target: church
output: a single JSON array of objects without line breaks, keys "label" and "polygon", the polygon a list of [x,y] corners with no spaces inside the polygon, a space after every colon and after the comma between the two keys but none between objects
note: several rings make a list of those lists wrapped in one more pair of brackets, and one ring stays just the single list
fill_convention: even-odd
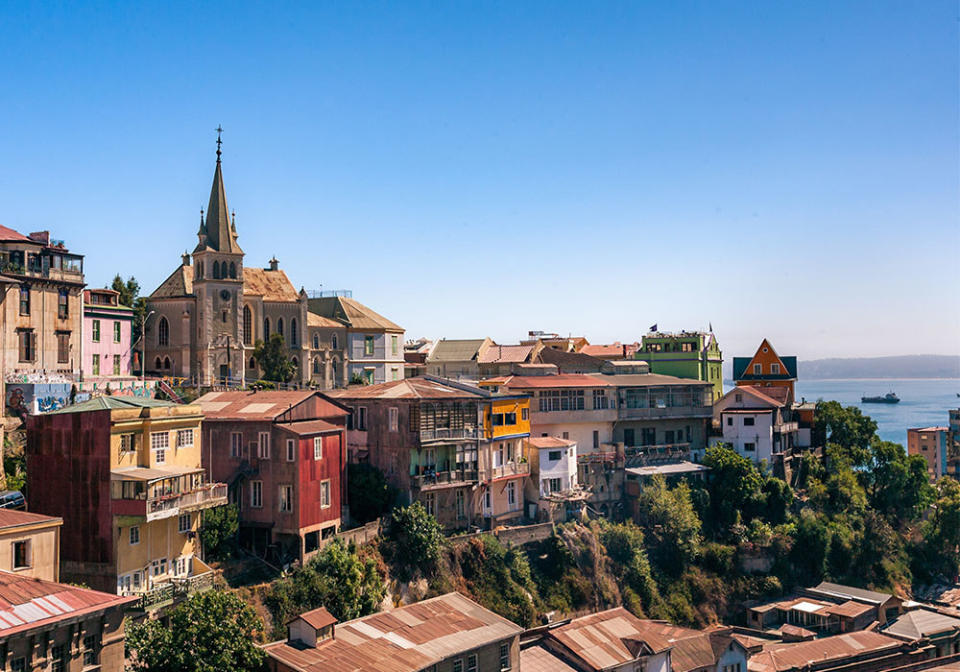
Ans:
[{"label": "church", "polygon": [[229,212],[222,173],[221,140],[218,134],[215,170],[207,210],[202,212],[197,244],[192,254],[183,254],[179,267],[147,298],[147,321],[144,338],[146,371],[152,375],[188,379],[199,385],[225,384],[238,387],[262,377],[253,353],[256,341],[278,334],[284,338],[288,357],[297,369],[292,383],[324,389],[343,387],[352,380],[376,383],[403,378],[403,328],[352,299],[348,292],[330,296],[311,296],[302,288],[297,291],[274,257],[265,269],[245,265],[245,254],[238,242],[235,216]]}]

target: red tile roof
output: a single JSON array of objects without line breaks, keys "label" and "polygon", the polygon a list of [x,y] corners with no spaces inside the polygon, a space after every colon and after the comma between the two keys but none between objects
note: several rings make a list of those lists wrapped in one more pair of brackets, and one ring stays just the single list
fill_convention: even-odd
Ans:
[{"label": "red tile roof", "polygon": [[0,225],[0,241],[7,242],[26,242],[40,244],[36,241],[32,240],[28,237],[10,228]]},{"label": "red tile roof", "polygon": [[134,597],[125,597],[0,571],[0,638],[5,638],[17,633],[39,628],[46,628],[60,620],[74,619],[78,616],[111,608],[131,605],[140,598]]}]

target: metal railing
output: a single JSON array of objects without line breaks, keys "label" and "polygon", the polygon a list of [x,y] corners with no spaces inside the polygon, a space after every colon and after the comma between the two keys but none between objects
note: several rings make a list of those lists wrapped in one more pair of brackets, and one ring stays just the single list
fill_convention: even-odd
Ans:
[{"label": "metal railing", "polygon": [[167,581],[141,594],[139,605],[140,609],[146,611],[164,606],[194,594],[208,590],[214,587],[215,572],[204,564],[194,560],[206,570],[190,577],[172,577]]},{"label": "metal railing", "polygon": [[530,474],[530,466],[528,462],[510,462],[506,464],[490,468],[488,478],[494,479],[505,476]]},{"label": "metal railing", "polygon": [[713,411],[711,406],[677,406],[632,408],[625,406],[621,406],[618,410],[618,416],[621,420],[632,419],[651,419],[685,417],[712,417]]},{"label": "metal railing", "polygon": [[158,520],[176,515],[182,510],[196,508],[204,508],[217,505],[217,500],[223,500],[222,503],[226,503],[227,495],[227,485],[222,483],[206,484],[199,489],[186,493],[169,495],[147,500],[147,521]]},{"label": "metal railing", "polygon": [[421,442],[431,441],[454,440],[467,440],[483,438],[484,433],[482,428],[476,427],[465,427],[456,429],[446,428],[438,428],[430,430],[425,429],[420,431],[420,438]]},{"label": "metal railing", "polygon": [[478,472],[475,470],[453,470],[451,471],[443,471],[411,476],[411,483],[413,487],[422,489],[433,486],[474,482],[478,480]]}]

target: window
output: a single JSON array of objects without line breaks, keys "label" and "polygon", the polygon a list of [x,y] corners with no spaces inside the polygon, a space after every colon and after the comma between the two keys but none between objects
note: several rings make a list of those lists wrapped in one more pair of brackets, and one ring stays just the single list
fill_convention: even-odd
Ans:
[{"label": "window", "polygon": [[296,461],[296,440],[292,439],[286,439],[286,461],[291,462]]},{"label": "window", "polygon": [[14,570],[30,568],[30,547],[29,540],[14,541],[12,545],[13,568]]},{"label": "window", "polygon": [[504,425],[516,425],[516,412],[510,413],[504,413],[504,417],[503,422]]},{"label": "window", "polygon": [[477,654],[471,654],[467,660],[467,672],[477,672]]},{"label": "window", "polygon": [[279,501],[279,511],[282,512],[288,513],[293,511],[293,489],[291,485],[280,485],[278,489]]},{"label": "window", "polygon": [[291,318],[290,333],[290,342],[292,346],[298,346],[298,338],[297,321],[294,317],[292,320]]},{"label": "window", "polygon": [[269,432],[258,432],[258,458],[263,459],[270,459],[270,436]]},{"label": "window", "polygon": [[57,343],[58,363],[69,363],[70,345],[70,332],[61,332],[56,333]]},{"label": "window", "polygon": [[770,369],[771,367],[771,374],[775,375],[779,375],[780,373],[780,367],[779,363],[772,363]]},{"label": "window", "polygon": [[100,354],[92,354],[92,375],[100,375]]},{"label": "window", "polygon": [[277,319],[276,329],[276,333],[280,335],[281,337],[284,336],[284,323],[282,317]]},{"label": "window", "polygon": [[504,414],[500,413],[491,413],[491,425],[495,427],[504,425]]},{"label": "window", "polygon": [[117,321],[113,321],[113,343],[120,343],[121,341],[122,328],[121,327],[121,322]]},{"label": "window", "polygon": [[457,519],[465,519],[465,495],[463,489],[457,489],[455,498],[456,504],[456,513]]},{"label": "window", "polygon": [[463,672],[463,659],[458,659],[453,662],[452,672]]},{"label": "window", "polygon": [[312,339],[313,343],[313,349],[317,350],[320,349],[320,338],[318,333],[314,332]]},{"label": "window", "polygon": [[578,410],[584,410],[584,390],[566,390],[546,390],[540,393],[539,398],[539,410],[542,412],[561,411]]},{"label": "window", "polygon": [[546,480],[547,488],[546,487],[547,492],[559,492],[561,489],[561,478],[551,478]]},{"label": "window", "polygon": [[30,298],[30,287],[26,284],[20,285],[19,296],[20,300],[19,305],[19,312],[21,316],[29,316],[30,314],[31,303]]},{"label": "window", "polygon": [[323,438],[320,436],[313,438],[313,453],[315,462],[323,458]]},{"label": "window", "polygon": [[742,394],[738,393],[736,394],[735,395],[735,402],[739,403],[742,402]]},{"label": "window", "polygon": [[100,637],[96,635],[86,635],[83,640],[83,666],[94,666],[99,664],[99,657],[98,653],[100,644]]},{"label": "window", "polygon": [[428,515],[435,516],[436,514],[436,494],[432,492],[428,492],[425,496],[425,508]]},{"label": "window", "polygon": [[364,356],[374,356],[374,351],[375,337],[371,335],[364,336]]},{"label": "window", "polygon": [[243,309],[242,318],[242,335],[244,344],[249,345],[253,345],[252,318],[252,313],[249,307],[245,305]]},{"label": "window", "polygon": [[357,412],[356,429],[362,431],[366,431],[366,407],[358,407]]},{"label": "window", "polygon": [[529,408],[525,408],[527,407],[521,409],[521,419],[526,422],[529,418]]},{"label": "window", "polygon": [[320,504],[321,508],[329,508],[331,505],[330,480],[323,480],[320,485]]},{"label": "window", "polygon": [[754,364],[753,367],[753,375],[761,375],[762,373],[762,364]]},{"label": "window", "polygon": [[188,513],[184,514],[181,514],[178,519],[178,532],[182,534],[186,533],[191,531],[192,527],[191,515]]},{"label": "window", "polygon": [[595,389],[593,392],[593,406],[595,410],[606,409],[609,407],[609,400],[606,394],[606,391],[601,389]]},{"label": "window", "polygon": [[338,349],[338,339],[337,334],[332,334],[331,337],[331,346],[334,350]]},{"label": "window", "polygon": [[752,417],[744,417],[743,422],[744,426],[754,426],[755,424],[755,419]]},{"label": "window", "polygon": [[388,410],[388,424],[390,432],[398,432],[398,407],[390,407]]},{"label": "window", "polygon": [[731,416],[727,416],[727,425],[729,426],[733,426],[733,417]]},{"label": "window", "polygon": [[10,664],[10,668],[11,672],[26,672],[26,662],[24,657],[19,657],[11,660]]},{"label": "window", "polygon": [[516,485],[515,481],[510,481],[507,485],[508,504],[512,506],[516,504]]},{"label": "window", "polygon": [[51,672],[65,672],[67,661],[67,652],[66,645],[62,644],[51,646]]},{"label": "window", "polygon": [[391,379],[392,381],[396,381],[400,380],[400,375],[399,368],[397,367],[391,367]]},{"label": "window", "polygon": [[192,429],[186,429],[178,430],[176,436],[177,437],[176,442],[177,448],[186,447],[192,447],[194,444],[194,430]]},{"label": "window", "polygon": [[399,337],[396,335],[391,335],[391,351],[392,355],[397,356],[399,353]]},{"label": "window", "polygon": [[140,542],[140,533],[139,526],[132,526],[129,530],[129,545],[135,545]]},{"label": "window", "polygon": [[569,440],[569,432],[565,432],[567,431],[563,432],[562,433],[562,438],[565,440]]},{"label": "window", "polygon": [[158,326],[158,346],[169,346],[169,324],[165,316],[161,316]]},{"label": "window", "polygon": [[560,460],[562,455],[562,451],[558,450],[549,451],[548,456],[549,461],[556,461]]},{"label": "window", "polygon": [[36,354],[36,338],[35,333],[31,330],[18,330],[19,362],[33,362]]},{"label": "window", "polygon": [[508,643],[501,643],[499,649],[500,647],[500,667],[501,671],[511,669],[510,651],[510,647]]},{"label": "window", "polygon": [[113,355],[113,376],[120,376],[121,362],[121,355]]},{"label": "window", "polygon": [[129,433],[120,435],[120,449],[121,453],[126,453],[135,451],[135,435],[133,434]]},{"label": "window", "polygon": [[232,432],[230,436],[231,457],[236,458],[241,458],[242,454],[243,436],[241,432]]},{"label": "window", "polygon": [[151,449],[154,454],[154,459],[157,464],[163,464],[165,461],[165,457],[166,451],[169,447],[169,433],[166,432],[151,433]]},{"label": "window", "polygon": [[751,442],[748,442],[743,444],[745,453],[746,452],[754,452],[756,448],[755,443]]},{"label": "window", "polygon": [[321,363],[319,358],[314,358],[312,368],[314,374],[321,374]]},{"label": "window", "polygon": [[256,508],[262,508],[263,504],[262,495],[262,481],[251,481],[251,507]]},{"label": "window", "polygon": [[263,339],[265,343],[267,341],[270,334],[270,322],[269,318],[264,318],[263,323]]}]

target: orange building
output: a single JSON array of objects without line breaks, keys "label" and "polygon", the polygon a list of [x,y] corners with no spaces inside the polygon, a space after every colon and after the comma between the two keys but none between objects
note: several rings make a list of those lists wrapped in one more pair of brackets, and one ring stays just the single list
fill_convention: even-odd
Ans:
[{"label": "orange building", "polygon": [[768,340],[764,339],[752,357],[735,357],[733,361],[733,378],[737,386],[778,387],[784,387],[788,389],[787,404],[792,403],[794,399],[795,385],[797,378],[797,360],[795,356],[785,357],[779,356]]}]

